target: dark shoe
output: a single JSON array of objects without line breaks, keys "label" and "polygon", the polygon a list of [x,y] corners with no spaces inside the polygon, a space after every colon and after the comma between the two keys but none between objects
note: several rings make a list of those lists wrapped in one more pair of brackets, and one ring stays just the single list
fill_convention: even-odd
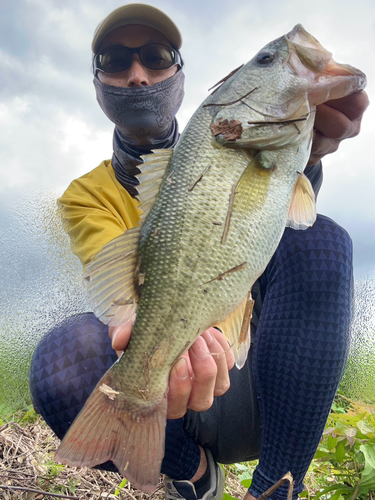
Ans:
[{"label": "dark shoe", "polygon": [[[210,451],[206,450],[205,451],[207,458],[208,467],[210,470],[210,487],[200,500],[222,500],[223,496],[225,480],[224,472],[220,465],[216,464]],[[166,500],[198,500],[194,484],[186,480],[174,480],[166,476],[164,477],[165,495]]]}]

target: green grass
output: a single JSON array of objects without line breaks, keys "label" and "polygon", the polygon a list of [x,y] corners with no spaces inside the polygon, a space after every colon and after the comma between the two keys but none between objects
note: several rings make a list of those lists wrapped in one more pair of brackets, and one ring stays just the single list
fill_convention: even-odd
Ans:
[{"label": "green grass", "polygon": [[340,388],[341,392],[350,398],[355,399],[359,399],[365,401],[375,401],[375,351],[374,346],[368,344],[365,340],[363,344],[351,352],[347,364]]},{"label": "green grass", "polygon": [[17,351],[17,347],[12,343],[5,341],[3,335],[0,344],[0,408],[4,407],[13,412],[23,409],[30,403],[28,384],[28,374],[32,353],[24,350],[24,349]]},{"label": "green grass", "polygon": [[12,408],[5,405],[0,405],[0,426],[1,426],[9,422],[15,422],[21,425],[30,424],[34,424],[40,417],[34,410],[31,404],[29,404],[20,409],[14,412]]},{"label": "green grass", "polygon": [[315,500],[319,498],[335,500],[368,499],[375,491],[375,404],[353,401],[341,395],[337,395],[325,429],[324,435],[309,471],[307,484],[310,489],[310,498]]}]

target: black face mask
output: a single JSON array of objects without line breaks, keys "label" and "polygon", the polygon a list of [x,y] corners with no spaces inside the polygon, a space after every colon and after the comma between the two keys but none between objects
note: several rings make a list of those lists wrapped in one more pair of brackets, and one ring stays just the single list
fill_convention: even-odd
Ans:
[{"label": "black face mask", "polygon": [[135,188],[139,181],[134,177],[139,172],[138,165],[142,163],[140,156],[151,152],[152,149],[173,148],[177,142],[179,136],[177,121],[175,117],[184,97],[184,74],[180,69],[176,74],[164,81],[145,87],[126,88],[111,86],[103,83],[95,76],[94,85],[96,89],[98,103],[106,115],[116,126],[114,131],[112,164],[118,181],[134,196],[138,193]]}]

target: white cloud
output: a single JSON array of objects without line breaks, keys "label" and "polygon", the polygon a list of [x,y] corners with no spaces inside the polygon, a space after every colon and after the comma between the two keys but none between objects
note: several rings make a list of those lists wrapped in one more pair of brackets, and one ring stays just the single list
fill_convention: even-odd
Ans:
[{"label": "white cloud", "polygon": [[96,167],[102,159],[107,159],[111,157],[112,151],[111,147],[112,137],[111,127],[104,131],[91,124],[80,115],[72,115],[58,107],[52,107],[49,115],[38,116],[35,111],[42,104],[31,99],[27,100],[17,96],[6,103],[0,103],[0,125],[3,131],[0,137],[0,148],[2,155],[0,192],[11,187],[24,187],[30,189],[40,185],[49,186],[53,189],[66,187],[72,179],[79,176]]}]

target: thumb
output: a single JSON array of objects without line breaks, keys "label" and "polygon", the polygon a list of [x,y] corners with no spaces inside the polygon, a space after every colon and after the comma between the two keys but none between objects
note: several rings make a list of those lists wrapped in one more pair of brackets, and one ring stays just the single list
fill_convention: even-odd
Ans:
[{"label": "thumb", "polygon": [[123,351],[127,346],[129,342],[131,335],[135,319],[135,315],[124,325],[120,325],[109,327],[109,336],[112,341],[112,348],[117,351]]}]

